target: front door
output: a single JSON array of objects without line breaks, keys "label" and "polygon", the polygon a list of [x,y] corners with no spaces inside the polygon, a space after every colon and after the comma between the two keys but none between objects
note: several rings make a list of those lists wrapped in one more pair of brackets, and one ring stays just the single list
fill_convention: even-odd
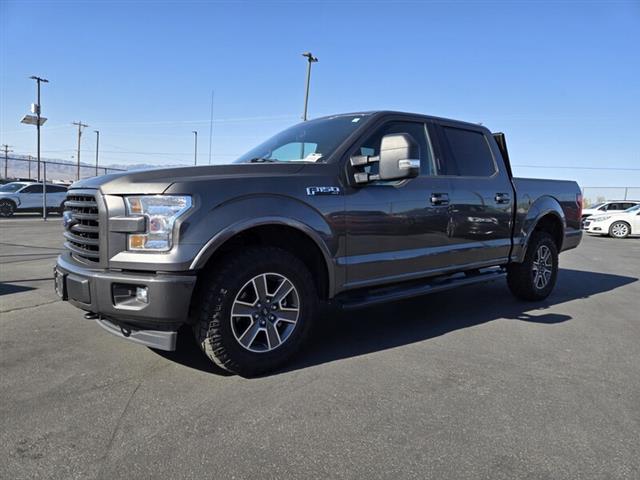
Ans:
[{"label": "front door", "polygon": [[[446,254],[449,244],[447,235],[448,215],[448,198],[451,192],[449,179],[436,176],[432,149],[425,123],[406,121],[388,121],[374,129],[374,133],[354,147],[348,155],[378,155],[382,137],[387,134],[407,133],[418,143],[421,166],[420,176],[412,179],[392,182],[373,181],[363,186],[347,188],[346,203],[347,256],[343,259],[347,273],[347,287],[355,287],[392,282],[414,278],[437,271],[447,266]],[[376,173],[377,165],[372,163],[370,173]]]},{"label": "front door", "polygon": [[42,208],[43,197],[42,188],[42,184],[33,184],[35,185],[30,185],[22,189],[19,193],[20,204],[19,208],[26,209]]}]

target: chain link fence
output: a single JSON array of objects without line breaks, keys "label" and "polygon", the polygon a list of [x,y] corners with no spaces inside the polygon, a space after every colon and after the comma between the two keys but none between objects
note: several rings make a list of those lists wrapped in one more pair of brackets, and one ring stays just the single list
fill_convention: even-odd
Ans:
[{"label": "chain link fence", "polygon": [[[45,171],[47,182],[56,182],[70,184],[78,179],[78,165],[71,163],[52,161],[49,160],[45,161],[41,160],[39,167],[36,159],[9,157],[5,158],[1,158],[0,171],[3,179],[9,180],[18,179],[39,181],[45,179]],[[122,169],[93,166],[81,163],[79,175],[80,178],[86,178],[118,171],[125,171]]]}]

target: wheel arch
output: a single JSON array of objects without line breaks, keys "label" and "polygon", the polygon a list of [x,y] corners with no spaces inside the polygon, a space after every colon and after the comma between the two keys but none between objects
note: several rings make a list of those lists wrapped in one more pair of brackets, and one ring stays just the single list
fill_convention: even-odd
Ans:
[{"label": "wheel arch", "polygon": [[[321,298],[330,298],[334,293],[334,275],[332,257],[325,244],[313,228],[295,219],[277,216],[269,216],[240,221],[231,225],[211,238],[191,263],[190,269],[207,271],[211,269],[222,256],[236,248],[251,245],[275,246],[298,256],[312,273]],[[276,240],[286,238],[286,243]]]},{"label": "wheel arch", "polygon": [[554,198],[550,196],[544,196],[539,198],[531,205],[523,222],[521,231],[519,233],[521,240],[521,247],[518,253],[517,249],[514,261],[518,263],[523,262],[533,231],[543,231],[551,235],[559,253],[562,249],[566,227],[566,219],[560,203]]}]

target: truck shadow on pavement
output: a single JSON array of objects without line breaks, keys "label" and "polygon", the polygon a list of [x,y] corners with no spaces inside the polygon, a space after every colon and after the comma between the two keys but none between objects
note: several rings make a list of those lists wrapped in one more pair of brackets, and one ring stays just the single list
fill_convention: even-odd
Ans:
[{"label": "truck shadow on pavement", "polygon": [[[571,316],[554,312],[552,307],[571,301],[610,291],[637,281],[634,277],[566,269],[561,269],[556,287],[552,295],[542,302],[526,302],[515,299],[510,293],[504,281],[500,281],[467,287],[349,312],[326,308],[321,314],[316,328],[310,341],[290,363],[270,375],[276,375],[325,363],[407,345],[443,335],[453,331],[486,323],[498,319],[532,322],[550,325],[572,320]],[[179,335],[176,352],[156,352],[166,358],[189,367],[216,374],[228,374],[210,362],[198,348],[189,330],[185,329]]]}]

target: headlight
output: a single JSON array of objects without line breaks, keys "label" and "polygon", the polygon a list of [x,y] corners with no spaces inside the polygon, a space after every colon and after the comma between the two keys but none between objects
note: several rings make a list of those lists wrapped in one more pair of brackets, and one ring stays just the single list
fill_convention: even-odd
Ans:
[{"label": "headlight", "polygon": [[592,217],[588,219],[591,221],[596,222],[603,221],[607,220],[611,218],[611,216],[604,216],[602,217]]},{"label": "headlight", "polygon": [[164,252],[171,249],[173,242],[173,233],[175,221],[192,206],[191,196],[161,195],[149,195],[145,196],[129,196],[125,197],[128,215],[135,216],[142,215],[147,217],[146,228],[146,234],[128,234],[128,250],[137,251],[149,251]]}]

